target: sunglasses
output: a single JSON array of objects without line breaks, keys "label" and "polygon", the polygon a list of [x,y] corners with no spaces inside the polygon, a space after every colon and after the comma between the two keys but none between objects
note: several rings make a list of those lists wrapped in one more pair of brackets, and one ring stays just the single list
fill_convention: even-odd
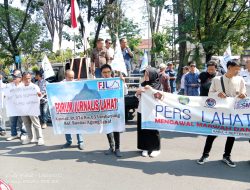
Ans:
[{"label": "sunglasses", "polygon": [[194,65],[190,65],[190,67],[197,67]]}]

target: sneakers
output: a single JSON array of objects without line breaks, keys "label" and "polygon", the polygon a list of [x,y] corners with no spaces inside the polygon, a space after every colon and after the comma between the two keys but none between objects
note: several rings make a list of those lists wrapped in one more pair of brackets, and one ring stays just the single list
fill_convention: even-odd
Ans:
[{"label": "sneakers", "polygon": [[150,155],[150,157],[157,157],[160,153],[159,149],[158,151],[152,151]]},{"label": "sneakers", "polygon": [[78,148],[79,150],[83,150],[84,148],[84,147],[83,143],[79,143],[81,144],[78,144]]},{"label": "sneakers", "polygon": [[31,139],[27,138],[25,140],[21,141],[22,145],[30,144],[31,143]]},{"label": "sneakers", "polygon": [[229,166],[233,168],[237,166],[236,165],[230,158],[231,157],[225,156],[223,156],[223,160],[221,160]]},{"label": "sneakers", "polygon": [[0,131],[0,136],[5,136],[6,135],[6,131]]},{"label": "sneakers", "polygon": [[37,145],[39,146],[43,146],[45,143],[43,138],[39,138],[38,141]]},{"label": "sneakers", "polygon": [[109,148],[106,152],[105,150],[105,155],[110,155],[114,153],[114,149],[113,148]]},{"label": "sneakers", "polygon": [[142,152],[142,156],[145,157],[149,156],[148,151],[144,150]]},{"label": "sneakers", "polygon": [[116,149],[115,152],[116,157],[122,157],[122,155],[120,151],[120,149]]},{"label": "sneakers", "polygon": [[63,149],[71,147],[71,144],[69,143],[65,143],[61,148]]},{"label": "sneakers", "polygon": [[197,164],[203,165],[204,164],[207,162],[209,161],[207,160],[209,160],[207,156],[202,156],[198,161],[197,159]]},{"label": "sneakers", "polygon": [[43,124],[42,124],[41,128],[44,129],[48,128],[47,127],[47,124],[45,123]]},{"label": "sneakers", "polygon": [[19,139],[18,135],[14,136],[11,136],[6,139],[6,141],[11,141],[17,139]]},{"label": "sneakers", "polygon": [[31,141],[33,143],[37,143],[38,141],[38,139],[34,138],[32,138]]}]

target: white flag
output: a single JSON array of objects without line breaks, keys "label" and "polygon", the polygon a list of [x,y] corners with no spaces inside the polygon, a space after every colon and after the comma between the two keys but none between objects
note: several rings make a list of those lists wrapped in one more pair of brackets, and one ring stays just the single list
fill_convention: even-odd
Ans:
[{"label": "white flag", "polygon": [[59,49],[60,51],[59,37],[56,29],[55,28],[54,33],[53,46],[52,50],[55,54]]},{"label": "white flag", "polygon": [[229,62],[232,58],[232,56],[230,44],[229,44],[227,48],[224,53],[223,57],[220,58],[220,63],[224,70],[227,71],[227,65],[226,67],[228,60]]},{"label": "white flag", "polygon": [[46,55],[45,54],[42,62],[42,66],[44,73],[44,79],[46,79],[55,75],[55,74],[50,62],[49,61]]},{"label": "white flag", "polygon": [[142,61],[140,68],[140,72],[144,71],[148,66],[148,57],[146,52],[145,50]]},{"label": "white flag", "polygon": [[111,66],[113,70],[119,71],[125,74],[125,76],[129,75],[127,73],[127,71],[125,63],[121,49],[119,40],[117,37],[116,42],[116,46],[114,55],[114,59],[112,61]]}]

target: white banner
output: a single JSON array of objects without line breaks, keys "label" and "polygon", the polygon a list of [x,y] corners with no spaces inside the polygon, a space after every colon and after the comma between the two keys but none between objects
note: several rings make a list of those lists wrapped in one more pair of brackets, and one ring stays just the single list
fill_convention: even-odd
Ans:
[{"label": "white banner", "polygon": [[42,66],[44,73],[44,79],[46,79],[55,75],[55,74],[50,62],[49,61],[46,55],[45,55],[42,62]]},{"label": "white banner", "polygon": [[[217,97],[207,97],[181,96],[174,94],[159,92],[151,90],[148,90],[142,94],[141,106],[142,114],[142,129],[149,129],[171,131],[209,135],[216,135],[240,137],[250,137],[250,98],[243,99],[231,98],[222,99]],[[162,100],[156,99],[154,97],[156,92],[164,94]]]},{"label": "white banner", "polygon": [[21,86],[23,87],[13,88],[7,88],[5,92],[6,108],[8,117],[15,116],[39,116],[40,114],[40,100],[37,94],[37,89],[33,86]]}]

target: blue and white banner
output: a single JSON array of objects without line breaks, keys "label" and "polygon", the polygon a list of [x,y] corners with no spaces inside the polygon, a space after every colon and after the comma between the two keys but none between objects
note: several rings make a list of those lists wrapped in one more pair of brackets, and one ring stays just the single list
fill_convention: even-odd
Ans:
[{"label": "blue and white banner", "polygon": [[48,101],[55,135],[56,134],[69,134],[102,133],[121,132],[125,131],[124,97],[123,86],[123,81],[119,78],[110,78],[108,79],[99,79],[68,82],[52,83],[47,85],[47,89]]},{"label": "blue and white banner", "polygon": [[[142,94],[141,104],[142,116],[142,129],[148,129],[189,133],[208,135],[215,135],[241,137],[250,137],[250,98],[243,99],[231,98],[221,99],[217,97],[195,97],[181,96],[174,94],[160,92],[152,90],[148,90]],[[155,95],[161,96],[160,93],[163,94],[162,99],[155,99]]]}]

